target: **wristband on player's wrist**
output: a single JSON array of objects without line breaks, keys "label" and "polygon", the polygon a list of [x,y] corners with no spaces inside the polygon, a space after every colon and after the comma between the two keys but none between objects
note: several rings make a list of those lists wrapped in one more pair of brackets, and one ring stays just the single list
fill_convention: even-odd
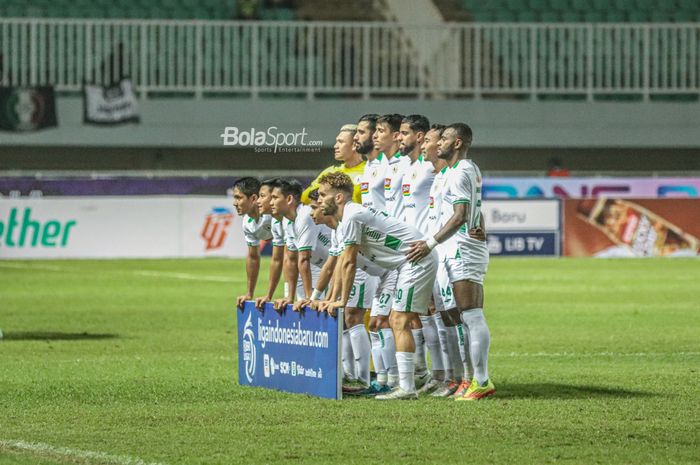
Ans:
[{"label": "wristband on player's wrist", "polygon": [[433,236],[426,241],[426,245],[428,246],[429,250],[433,250],[438,244],[438,242]]}]

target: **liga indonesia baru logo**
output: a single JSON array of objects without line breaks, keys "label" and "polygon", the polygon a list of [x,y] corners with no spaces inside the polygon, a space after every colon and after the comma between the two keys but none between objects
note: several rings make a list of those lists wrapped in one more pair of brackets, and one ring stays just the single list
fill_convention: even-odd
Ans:
[{"label": "liga indonesia baru logo", "polygon": [[243,343],[243,357],[245,364],[245,374],[249,383],[252,383],[256,368],[256,357],[255,336],[253,332],[253,325],[251,320],[252,316],[252,313],[250,313],[244,326]]},{"label": "liga indonesia baru logo", "polygon": [[230,209],[223,207],[215,207],[205,218],[204,225],[200,234],[201,238],[205,241],[205,251],[220,249],[224,244],[228,233],[229,228],[232,223],[234,215]]},{"label": "liga indonesia baru logo", "polygon": [[300,132],[280,132],[278,127],[272,126],[263,131],[253,128],[247,129],[241,129],[234,126],[229,127],[225,127],[224,131],[220,136],[223,140],[223,146],[253,147],[255,152],[268,152],[275,153],[282,152],[293,153],[298,152],[319,152],[323,144],[321,140],[310,140],[305,127]]}]

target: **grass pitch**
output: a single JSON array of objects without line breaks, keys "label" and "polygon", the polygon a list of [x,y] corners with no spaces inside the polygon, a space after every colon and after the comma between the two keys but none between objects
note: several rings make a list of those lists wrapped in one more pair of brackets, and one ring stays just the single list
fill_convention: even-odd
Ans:
[{"label": "grass pitch", "polygon": [[0,463],[13,465],[75,463],[249,464],[276,463],[360,464],[455,463],[493,464],[514,463],[598,463],[603,464],[700,463],[700,262],[696,260],[575,260],[493,259],[487,277],[485,310],[492,335],[490,370],[498,391],[495,397],[476,403],[459,403],[429,398],[416,402],[384,403],[367,399],[350,399],[338,402],[237,386],[234,298],[245,289],[245,272],[242,260],[102,261],[0,261],[0,325],[6,336],[0,343]]}]

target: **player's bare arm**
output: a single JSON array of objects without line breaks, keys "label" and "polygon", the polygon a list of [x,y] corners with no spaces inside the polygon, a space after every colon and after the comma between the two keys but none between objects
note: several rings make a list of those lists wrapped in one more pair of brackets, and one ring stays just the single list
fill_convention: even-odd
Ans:
[{"label": "player's bare arm", "polygon": [[418,241],[411,244],[411,250],[406,254],[408,261],[415,262],[420,260],[429,254],[434,246],[453,236],[469,219],[469,213],[468,204],[464,203],[453,204],[453,214],[448,220],[441,230],[436,233],[432,239],[436,242],[431,247],[428,241]]},{"label": "player's bare arm", "polygon": [[247,294],[237,297],[237,307],[242,308],[245,302],[252,299],[254,294],[258,277],[260,265],[260,259],[259,246],[248,246],[248,252],[246,260],[247,286]]},{"label": "player's bare arm", "polygon": [[293,303],[296,297],[296,286],[299,272],[298,269],[298,252],[290,250],[285,246],[283,269],[285,276],[285,280],[287,284],[289,294],[280,299],[276,299],[273,306],[275,310],[282,311],[289,304]]},{"label": "player's bare arm", "polygon": [[269,272],[269,284],[267,294],[256,298],[255,303],[257,308],[261,309],[265,302],[271,301],[278,285],[282,273],[284,257],[284,247],[280,246],[273,246]]}]

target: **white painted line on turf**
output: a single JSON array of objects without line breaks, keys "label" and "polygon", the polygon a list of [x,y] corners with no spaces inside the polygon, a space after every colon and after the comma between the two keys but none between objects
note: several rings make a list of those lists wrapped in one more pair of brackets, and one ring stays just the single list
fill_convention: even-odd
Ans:
[{"label": "white painted line on turf", "polygon": [[6,263],[0,262],[0,267],[4,268],[23,269],[43,270],[50,271],[64,271],[65,269],[61,267],[50,265],[34,264],[12,263]]},{"label": "white painted line on turf", "polygon": [[56,447],[43,443],[34,443],[18,440],[0,440],[0,448],[4,448],[14,450],[28,452],[44,456],[59,456],[74,459],[78,459],[87,460],[118,465],[165,465],[160,463],[145,462],[141,459],[124,455],[113,455],[101,452],[83,450],[60,447]]},{"label": "white painted line on turf", "polygon": [[229,283],[242,282],[242,280],[238,280],[230,277],[214,276],[199,275],[186,273],[172,272],[148,271],[137,271],[133,273],[140,276],[163,278],[180,279],[184,280],[201,281],[218,282]]},{"label": "white painted line on turf", "polygon": [[608,352],[583,353],[569,352],[561,352],[549,353],[545,352],[527,353],[520,353],[513,352],[509,353],[492,353],[491,356],[500,357],[568,357],[572,358],[587,357],[647,357],[670,356],[696,356],[700,355],[700,352],[644,352],[630,353]]}]

